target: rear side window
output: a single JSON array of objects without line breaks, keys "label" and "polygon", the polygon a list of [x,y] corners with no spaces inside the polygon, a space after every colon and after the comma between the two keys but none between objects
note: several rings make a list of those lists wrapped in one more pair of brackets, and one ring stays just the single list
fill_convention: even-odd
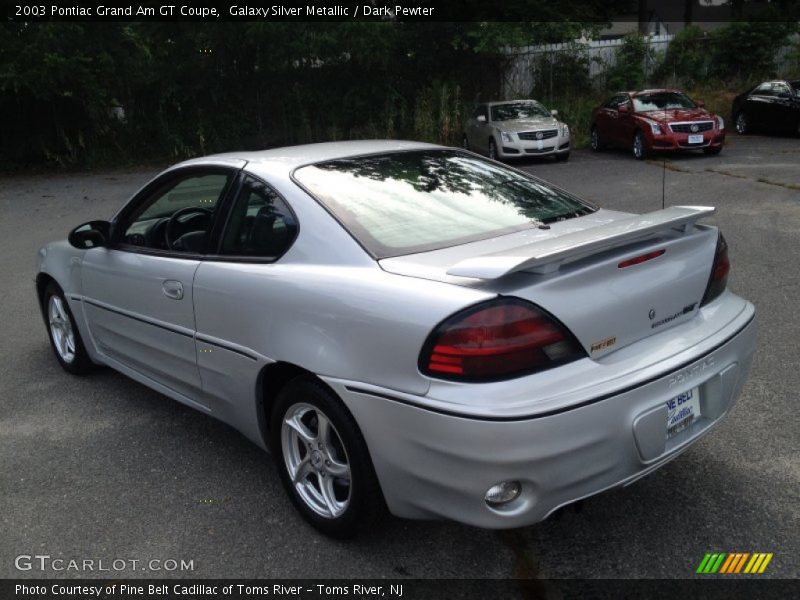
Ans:
[{"label": "rear side window", "polygon": [[383,258],[442,248],[532,228],[542,224],[588,214],[595,210],[571,195],[521,173],[474,156],[451,150],[431,150],[392,153],[342,159],[301,167],[294,172],[294,179],[319,200],[374,257]]},{"label": "rear side window", "polygon": [[249,176],[243,184],[237,196],[224,233],[221,251],[223,255],[274,259],[283,255],[297,236],[297,224],[293,214],[278,194],[266,184]]}]

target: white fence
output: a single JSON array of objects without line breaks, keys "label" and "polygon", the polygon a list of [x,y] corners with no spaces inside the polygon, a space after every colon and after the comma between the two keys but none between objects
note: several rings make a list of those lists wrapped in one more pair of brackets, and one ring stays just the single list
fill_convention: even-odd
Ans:
[{"label": "white fence", "polygon": [[[615,63],[616,51],[623,43],[622,39],[539,45],[511,48],[506,48],[506,54],[511,57],[510,63],[504,75],[503,92],[505,98],[515,98],[529,95],[536,79],[536,69],[548,60],[552,63],[560,52],[574,52],[577,45],[583,47],[589,59],[589,75],[593,78],[604,73],[607,68]],[[645,38],[651,51],[647,53],[657,61],[665,53],[673,35],[652,35]],[[645,73],[650,69],[645,64]]]}]

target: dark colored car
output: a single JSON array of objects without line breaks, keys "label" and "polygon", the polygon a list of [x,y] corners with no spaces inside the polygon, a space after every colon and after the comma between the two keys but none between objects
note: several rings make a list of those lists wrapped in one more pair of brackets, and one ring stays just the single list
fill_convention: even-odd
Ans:
[{"label": "dark colored car", "polygon": [[775,80],[761,83],[736,97],[733,102],[732,109],[732,114],[737,132],[741,134],[746,134],[757,130],[766,131],[774,131],[795,132],[800,136],[800,80],[794,81]]},{"label": "dark colored car", "polygon": [[606,146],[630,148],[637,159],[643,159],[655,151],[676,151],[701,149],[707,154],[718,154],[723,147],[725,136],[725,126],[722,118],[706,110],[702,101],[695,102],[680,90],[659,89],[633,92],[619,92],[593,111],[591,125],[591,148],[597,152]]}]

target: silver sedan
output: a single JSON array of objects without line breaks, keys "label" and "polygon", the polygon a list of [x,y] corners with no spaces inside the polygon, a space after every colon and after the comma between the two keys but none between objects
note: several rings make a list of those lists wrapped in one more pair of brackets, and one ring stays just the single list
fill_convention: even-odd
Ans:
[{"label": "silver sedan", "polygon": [[491,102],[478,105],[465,124],[463,138],[463,147],[478,152],[496,160],[537,156],[553,156],[560,161],[568,160],[570,152],[570,133],[569,126],[557,118],[557,110],[548,111],[545,107],[535,100],[514,100],[499,102]]},{"label": "silver sedan", "polygon": [[540,521],[564,505],[610,488],[626,485],[670,461],[719,424],[732,407],[747,377],[755,345],[754,306],[725,288],[730,265],[725,240],[715,227],[698,223],[715,209],[687,205],[639,215],[600,209],[538,179],[465,151],[420,143],[377,141],[323,144],[210,156],[175,165],[145,185],[110,221],[90,221],[39,251],[35,286],[56,359],[69,373],[84,374],[104,364],[171,398],[228,423],[274,456],[283,486],[302,515],[325,534],[350,537],[388,512],[407,518],[447,518],[491,529],[516,527]]}]

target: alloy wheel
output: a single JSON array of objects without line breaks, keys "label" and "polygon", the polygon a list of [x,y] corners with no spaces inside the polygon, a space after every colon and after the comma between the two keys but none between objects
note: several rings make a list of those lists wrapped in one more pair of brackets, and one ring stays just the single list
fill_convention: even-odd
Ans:
[{"label": "alloy wheel", "polygon": [[645,150],[643,136],[638,132],[634,138],[633,149],[633,153],[636,159],[640,159],[644,158]]},{"label": "alloy wheel", "polygon": [[74,333],[71,320],[61,298],[55,294],[49,297],[48,306],[48,319],[50,331],[54,344],[56,350],[60,358],[66,363],[71,363],[75,360],[76,345]]},{"label": "alloy wheel", "polygon": [[747,117],[745,113],[741,113],[737,116],[736,123],[736,129],[739,134],[747,134],[749,127],[749,123]]},{"label": "alloy wheel", "polygon": [[350,464],[341,438],[331,421],[319,408],[307,403],[296,403],[286,411],[281,430],[281,441],[285,468],[298,495],[307,506],[318,515],[334,520],[346,511],[350,502],[352,479]]}]

